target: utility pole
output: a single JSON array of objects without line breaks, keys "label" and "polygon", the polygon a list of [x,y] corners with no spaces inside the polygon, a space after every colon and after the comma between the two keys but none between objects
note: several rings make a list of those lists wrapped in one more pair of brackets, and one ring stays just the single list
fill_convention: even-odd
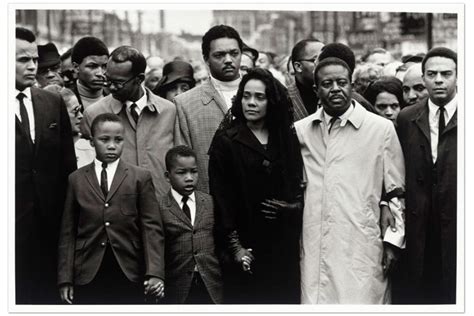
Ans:
[{"label": "utility pole", "polygon": [[433,13],[427,13],[426,18],[427,23],[426,24],[427,43],[428,50],[430,50],[433,46],[433,27],[432,29],[433,23]]}]

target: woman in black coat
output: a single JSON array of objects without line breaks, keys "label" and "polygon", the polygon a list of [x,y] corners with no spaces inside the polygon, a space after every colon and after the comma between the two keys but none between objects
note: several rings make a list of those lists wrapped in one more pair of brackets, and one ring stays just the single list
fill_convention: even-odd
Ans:
[{"label": "woman in black coat", "polygon": [[241,82],[231,110],[222,123],[215,135],[209,151],[210,156],[209,167],[210,189],[215,201],[216,226],[218,246],[223,258],[223,265],[226,303],[263,304],[298,304],[300,299],[299,256],[299,240],[301,228],[302,206],[302,162],[298,141],[293,127],[289,101],[285,88],[273,77],[269,71],[256,68],[245,75]]}]

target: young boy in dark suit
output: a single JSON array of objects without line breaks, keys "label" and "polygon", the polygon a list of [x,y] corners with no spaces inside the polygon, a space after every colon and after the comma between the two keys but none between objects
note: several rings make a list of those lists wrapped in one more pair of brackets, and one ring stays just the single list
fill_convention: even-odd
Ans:
[{"label": "young boy in dark suit", "polygon": [[58,282],[60,295],[63,302],[86,304],[135,304],[144,303],[144,293],[160,299],[164,293],[164,246],[162,224],[151,176],[147,170],[126,163],[120,160],[124,137],[124,128],[120,118],[113,113],[105,113],[96,117],[93,122],[91,144],[96,149],[96,159],[90,164],[79,169],[70,175],[59,241]]},{"label": "young boy in dark suit", "polygon": [[222,303],[222,277],[219,262],[215,253],[214,234],[214,209],[212,197],[206,193],[195,191],[198,175],[196,160],[196,154],[187,146],[177,146],[168,151],[165,158],[166,170],[165,175],[171,186],[169,193],[159,198],[159,209],[162,217],[165,236],[165,278],[167,286],[165,302],[171,304],[217,304]]}]

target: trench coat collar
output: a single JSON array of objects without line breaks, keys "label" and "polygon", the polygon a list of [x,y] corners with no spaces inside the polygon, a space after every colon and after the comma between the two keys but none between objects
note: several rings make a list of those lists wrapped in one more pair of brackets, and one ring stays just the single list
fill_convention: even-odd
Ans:
[{"label": "trench coat collar", "polygon": [[[347,121],[351,123],[356,129],[359,129],[362,124],[367,113],[367,110],[355,100],[351,100],[351,102],[354,107],[353,111],[352,112],[347,119]],[[312,115],[313,117],[312,121],[318,124],[324,121],[324,115],[323,111],[324,111],[323,107],[321,107]]]},{"label": "trench coat collar", "polygon": [[[162,112],[164,99],[161,98],[153,94],[149,89],[145,87],[146,100],[146,104],[145,108],[149,108],[150,112],[155,112],[159,113]],[[109,95],[111,99],[110,104],[111,104],[111,108],[113,113],[118,115],[122,110],[126,108],[126,105],[120,101],[116,99],[111,95]]]}]

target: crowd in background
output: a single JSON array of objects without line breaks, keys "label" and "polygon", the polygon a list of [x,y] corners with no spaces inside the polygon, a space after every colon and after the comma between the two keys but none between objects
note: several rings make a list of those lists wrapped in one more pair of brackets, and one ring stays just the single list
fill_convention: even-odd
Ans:
[{"label": "crowd in background", "polygon": [[339,43],[325,43],[313,38],[301,39],[285,57],[247,46],[233,27],[219,24],[210,28],[202,38],[202,62],[190,61],[178,55],[172,61],[144,54],[129,45],[110,50],[100,38],[89,36],[81,38],[61,56],[55,44],[36,45],[34,33],[19,26],[16,31],[16,287],[16,304],[56,304],[60,302],[90,304],[160,303],[217,304],[456,304],[456,289],[457,54],[443,46],[395,59],[390,52],[380,47],[356,57],[349,46]]}]

